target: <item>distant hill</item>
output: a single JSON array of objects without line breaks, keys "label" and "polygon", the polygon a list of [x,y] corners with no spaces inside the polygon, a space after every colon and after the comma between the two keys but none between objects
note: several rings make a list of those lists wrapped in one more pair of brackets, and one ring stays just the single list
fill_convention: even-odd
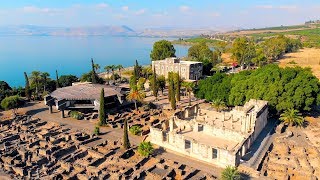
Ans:
[{"label": "distant hill", "polygon": [[188,37],[199,36],[202,34],[214,34],[218,31],[214,28],[202,28],[196,29],[180,28],[168,27],[152,28],[148,28],[137,30],[135,30],[125,25],[121,26],[94,26],[72,27],[52,27],[32,25],[18,25],[14,26],[0,26],[0,35],[20,35],[43,36],[134,36],[157,37]]},{"label": "distant hill", "polygon": [[0,29],[0,35],[30,35],[57,36],[83,36],[102,35],[123,36],[134,36],[138,34],[132,29],[126,26],[102,26],[80,27],[72,27],[68,28],[62,27],[48,27],[44,26],[24,25],[21,25],[17,26],[1,26]]}]

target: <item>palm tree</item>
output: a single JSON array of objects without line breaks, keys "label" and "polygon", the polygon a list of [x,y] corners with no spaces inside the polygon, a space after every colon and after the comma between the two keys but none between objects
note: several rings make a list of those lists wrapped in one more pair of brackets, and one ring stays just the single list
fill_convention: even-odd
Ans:
[{"label": "palm tree", "polygon": [[38,91],[39,85],[41,78],[41,72],[39,71],[34,71],[31,73],[31,77],[30,77],[33,84],[34,82],[36,90],[35,94],[38,98],[39,93]]},{"label": "palm tree", "polygon": [[117,67],[118,66],[113,65],[110,65],[110,68],[112,72],[112,75],[113,83],[115,83],[115,76],[114,72]]},{"label": "palm tree", "polygon": [[292,108],[290,109],[288,109],[281,114],[279,119],[285,123],[293,126],[297,126],[301,127],[304,123],[305,120],[304,119],[299,112],[299,111]]},{"label": "palm tree", "polygon": [[212,103],[212,106],[219,112],[227,107],[226,106],[226,105],[224,101],[220,99],[216,99],[218,100],[214,100]]},{"label": "palm tree", "polygon": [[99,64],[94,64],[94,68],[96,72],[97,71],[100,72],[100,68],[101,68]]},{"label": "palm tree", "polygon": [[48,82],[50,74],[48,72],[45,72],[41,73],[41,79],[43,83],[44,88],[43,90],[45,93],[46,89],[46,86]]},{"label": "palm tree", "polygon": [[108,78],[108,84],[110,84],[110,78],[109,74],[111,69],[111,66],[109,65],[107,66],[104,67],[104,68],[106,71],[109,77]]},{"label": "palm tree", "polygon": [[184,81],[183,83],[182,81],[182,86],[185,88],[188,93],[188,98],[189,106],[191,106],[191,93],[193,90],[195,86],[196,85],[192,82],[188,82]]},{"label": "palm tree", "polygon": [[121,72],[123,68],[124,67],[120,64],[121,65],[117,65],[116,68],[117,70],[118,68],[120,79],[121,82],[122,75]]},{"label": "palm tree", "polygon": [[227,166],[222,172],[221,175],[221,179],[224,180],[240,180],[240,174],[236,167],[231,166]]},{"label": "palm tree", "polygon": [[129,101],[133,101],[135,103],[135,107],[136,111],[138,109],[137,106],[137,102],[142,102],[145,97],[145,94],[141,91],[140,91],[136,88],[132,88],[130,91],[130,92],[127,97],[128,102]]},{"label": "palm tree", "polygon": [[153,148],[152,144],[149,142],[141,142],[138,147],[138,151],[141,155],[146,157],[152,154],[154,149]]}]

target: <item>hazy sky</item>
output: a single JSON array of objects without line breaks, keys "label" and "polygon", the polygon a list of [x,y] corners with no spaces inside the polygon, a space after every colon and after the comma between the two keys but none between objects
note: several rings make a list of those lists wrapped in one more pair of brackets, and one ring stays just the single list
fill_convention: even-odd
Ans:
[{"label": "hazy sky", "polygon": [[311,19],[320,19],[320,0],[98,0],[7,0],[2,0],[0,7],[0,25],[11,25],[28,24],[52,26],[81,26],[104,25],[127,25],[134,28],[159,27],[184,27],[188,28],[211,27],[242,27],[246,28],[253,27],[262,27],[280,25],[298,24]]}]

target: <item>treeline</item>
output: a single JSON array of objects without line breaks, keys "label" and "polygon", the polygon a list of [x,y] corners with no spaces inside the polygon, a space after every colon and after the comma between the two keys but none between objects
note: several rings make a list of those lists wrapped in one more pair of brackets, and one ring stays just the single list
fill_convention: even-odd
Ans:
[{"label": "treeline", "polygon": [[302,42],[298,39],[292,39],[282,35],[271,38],[257,44],[253,39],[251,39],[244,37],[238,38],[233,42],[232,47],[229,51],[232,53],[232,57],[241,65],[248,64],[255,64],[256,66],[260,66],[268,64],[273,62],[279,59],[286,53],[295,52],[301,48],[302,48]]},{"label": "treeline", "polygon": [[268,65],[257,70],[245,71],[232,75],[221,74],[219,73],[200,81],[195,93],[198,98],[203,98],[209,101],[215,101],[220,100],[224,101],[227,105],[232,106],[242,105],[251,99],[259,99],[269,101],[271,112],[276,113],[280,113],[291,108],[303,111],[310,111],[312,107],[320,103],[320,85],[319,81],[312,73],[309,69],[304,69],[300,67],[288,68],[281,68],[276,65]]}]

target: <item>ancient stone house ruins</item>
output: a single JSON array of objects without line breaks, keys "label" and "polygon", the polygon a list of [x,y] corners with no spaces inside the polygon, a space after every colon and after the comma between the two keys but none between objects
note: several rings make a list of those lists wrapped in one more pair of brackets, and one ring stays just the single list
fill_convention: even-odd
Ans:
[{"label": "ancient stone house ruins", "polygon": [[251,100],[243,106],[236,106],[233,110],[226,112],[218,112],[209,107],[203,108],[199,108],[199,105],[189,107],[184,110],[177,113],[169,120],[169,126],[165,125],[153,127],[150,130],[151,142],[165,148],[218,166],[223,167],[230,165],[234,166],[239,164],[241,157],[245,155],[245,154],[267,123],[268,109],[268,104],[266,101],[256,100]]}]

